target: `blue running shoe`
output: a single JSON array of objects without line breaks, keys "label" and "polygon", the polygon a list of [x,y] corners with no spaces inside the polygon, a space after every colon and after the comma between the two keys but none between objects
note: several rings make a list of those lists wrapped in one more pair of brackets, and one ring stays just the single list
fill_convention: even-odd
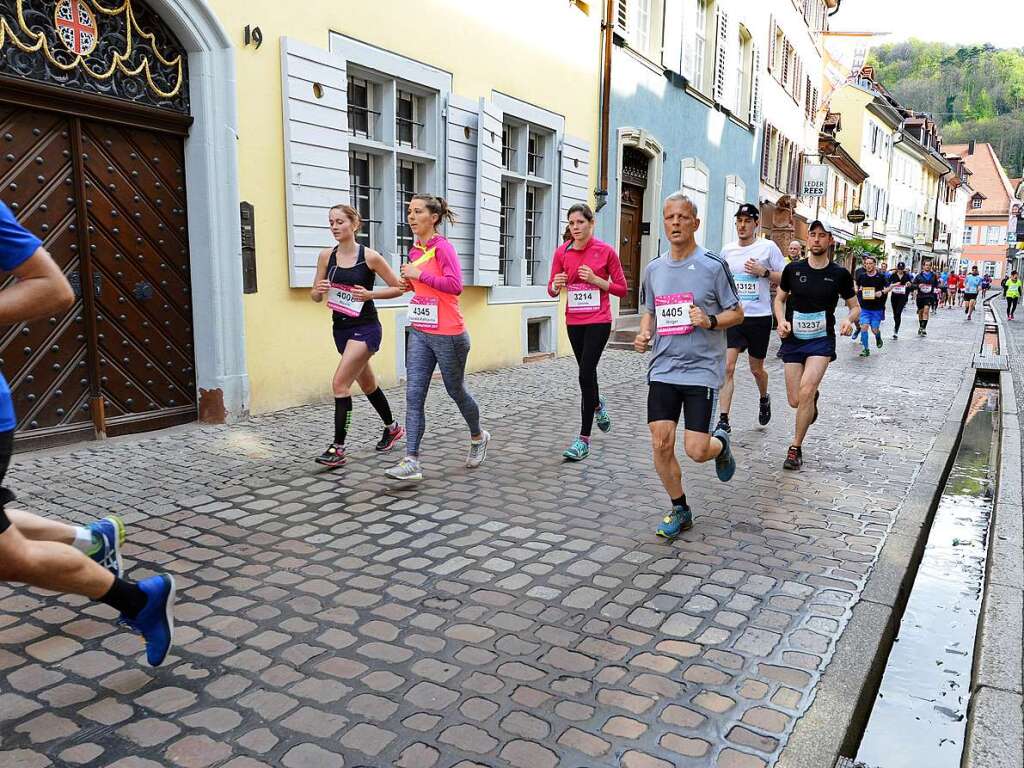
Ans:
[{"label": "blue running shoe", "polygon": [[570,447],[563,452],[563,458],[573,461],[581,461],[589,456],[590,449],[588,444],[580,438],[577,437]]},{"label": "blue running shoe", "polygon": [[691,529],[693,525],[692,515],[691,510],[687,507],[679,505],[673,507],[672,511],[667,515],[664,518],[656,533],[660,537],[668,539],[674,539],[682,532]]},{"label": "blue running shoe", "polygon": [[599,397],[599,404],[598,408],[595,412],[595,418],[597,426],[601,431],[606,433],[610,431],[611,427],[611,418],[607,411],[605,399],[603,397]]},{"label": "blue running shoe", "polygon": [[154,667],[162,664],[172,644],[174,631],[173,610],[176,596],[174,579],[170,575],[162,574],[145,579],[137,584],[147,596],[147,603],[135,619],[124,618],[122,622],[145,638],[148,663]]},{"label": "blue running shoe", "polygon": [[96,550],[89,555],[93,560],[108,570],[117,578],[123,577],[123,565],[121,548],[125,540],[125,527],[122,521],[118,516],[112,515],[89,524],[87,528],[93,535],[93,539],[97,546]]},{"label": "blue running shoe", "polygon": [[729,434],[723,430],[716,430],[713,436],[717,438],[722,442],[723,448],[719,455],[715,458],[716,472],[719,479],[724,482],[731,480],[735,472],[736,467],[736,463],[731,450]]}]

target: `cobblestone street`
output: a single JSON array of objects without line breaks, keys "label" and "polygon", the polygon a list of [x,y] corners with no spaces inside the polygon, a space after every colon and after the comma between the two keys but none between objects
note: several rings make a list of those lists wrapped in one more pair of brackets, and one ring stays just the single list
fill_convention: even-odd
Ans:
[{"label": "cobblestone street", "polygon": [[867,360],[845,339],[822,387],[821,416],[805,444],[805,469],[792,475],[781,470],[793,423],[773,342],[769,364],[775,417],[767,429],[757,428],[754,384],[741,359],[732,421],[738,472],[729,485],[716,480],[713,465],[682,464],[696,526],[671,545],[652,535],[667,503],[650,460],[643,375],[646,356],[608,351],[599,374],[614,422],[611,435],[596,434],[590,459],[565,465],[559,457],[577,427],[576,364],[564,359],[469,377],[494,440],[485,466],[475,472],[462,467],[468,439],[439,381],[430,392],[422,485],[403,488],[382,476],[399,455],[374,455],[379,425],[364,398],[356,398],[353,456],[345,468],[327,473],[310,461],[329,440],[331,406],[313,406],[262,416],[232,427],[191,426],[163,433],[16,456],[8,482],[25,508],[77,522],[116,511],[129,523],[125,562],[133,579],[166,569],[178,579],[177,642],[163,668],[146,668],[140,639],[115,626],[108,607],[0,584],[0,766],[227,766],[231,768],[339,766],[578,768],[586,766],[759,768],[774,763],[806,708],[904,498],[971,363],[980,323],[948,309],[930,323],[928,339],[917,338],[911,311],[899,341],[887,342]]}]

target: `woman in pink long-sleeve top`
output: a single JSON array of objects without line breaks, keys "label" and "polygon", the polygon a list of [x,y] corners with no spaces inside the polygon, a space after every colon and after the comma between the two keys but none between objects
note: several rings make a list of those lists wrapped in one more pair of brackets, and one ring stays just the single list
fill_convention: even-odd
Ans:
[{"label": "woman in pink long-sleeve top", "polygon": [[388,476],[397,480],[418,481],[423,479],[419,458],[421,441],[425,431],[425,402],[434,370],[440,368],[444,386],[465,420],[470,436],[470,444],[466,464],[469,469],[479,467],[485,459],[490,436],[480,425],[480,411],[478,405],[465,386],[465,370],[470,348],[470,340],[459,305],[459,296],[463,290],[460,261],[453,245],[437,231],[444,220],[454,223],[455,217],[443,198],[427,194],[414,194],[408,206],[408,223],[417,241],[409,253],[409,262],[400,267],[404,289],[414,291],[408,309],[410,326],[406,355],[406,422],[407,428],[406,457],[397,465],[385,471]]},{"label": "woman in pink long-sleeve top", "polygon": [[548,288],[549,295],[556,297],[563,288],[567,291],[566,312],[567,331],[579,368],[579,381],[582,395],[580,434],[563,454],[566,459],[578,461],[588,457],[593,423],[596,417],[598,428],[607,433],[611,427],[611,420],[599,391],[597,375],[597,366],[610,335],[612,321],[609,294],[622,298],[628,290],[619,257],[611,246],[593,237],[594,213],[587,204],[576,204],[569,209],[568,228],[572,239],[560,246],[554,254]]}]

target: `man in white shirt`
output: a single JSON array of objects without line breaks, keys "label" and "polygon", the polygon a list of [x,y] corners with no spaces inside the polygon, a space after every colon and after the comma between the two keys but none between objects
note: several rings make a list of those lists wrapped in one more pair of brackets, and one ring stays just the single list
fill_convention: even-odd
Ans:
[{"label": "man in white shirt", "polygon": [[742,324],[727,329],[727,355],[725,377],[720,394],[720,418],[716,429],[730,431],[729,413],[735,386],[734,377],[735,369],[740,353],[747,351],[750,369],[760,393],[758,422],[763,426],[768,424],[771,418],[771,405],[768,393],[768,374],[764,365],[772,331],[771,284],[778,284],[785,261],[779,247],[771,240],[757,238],[759,211],[755,205],[742,203],[735,215],[735,224],[738,240],[724,247],[721,256],[728,266],[744,309],[744,319]]}]

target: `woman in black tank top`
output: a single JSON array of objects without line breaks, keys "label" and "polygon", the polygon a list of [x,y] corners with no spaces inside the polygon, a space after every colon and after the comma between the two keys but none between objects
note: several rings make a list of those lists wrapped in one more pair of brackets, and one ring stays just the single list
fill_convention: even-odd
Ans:
[{"label": "woman in black tank top", "polygon": [[[380,348],[382,333],[374,300],[401,296],[400,281],[387,262],[379,253],[356,242],[355,237],[362,224],[361,216],[349,205],[337,205],[330,209],[329,218],[332,235],[339,242],[336,247],[323,249],[319,255],[311,297],[318,304],[326,298],[332,314],[334,340],[341,358],[332,380],[335,408],[334,440],[315,461],[330,468],[342,466],[346,462],[345,441],[351,420],[352,404],[351,389],[356,381],[384,422],[383,438],[375,445],[378,451],[390,450],[404,435],[405,430],[393,417],[386,395],[378,386],[369,360]],[[387,284],[387,288],[375,289],[374,284],[378,275]]]}]

